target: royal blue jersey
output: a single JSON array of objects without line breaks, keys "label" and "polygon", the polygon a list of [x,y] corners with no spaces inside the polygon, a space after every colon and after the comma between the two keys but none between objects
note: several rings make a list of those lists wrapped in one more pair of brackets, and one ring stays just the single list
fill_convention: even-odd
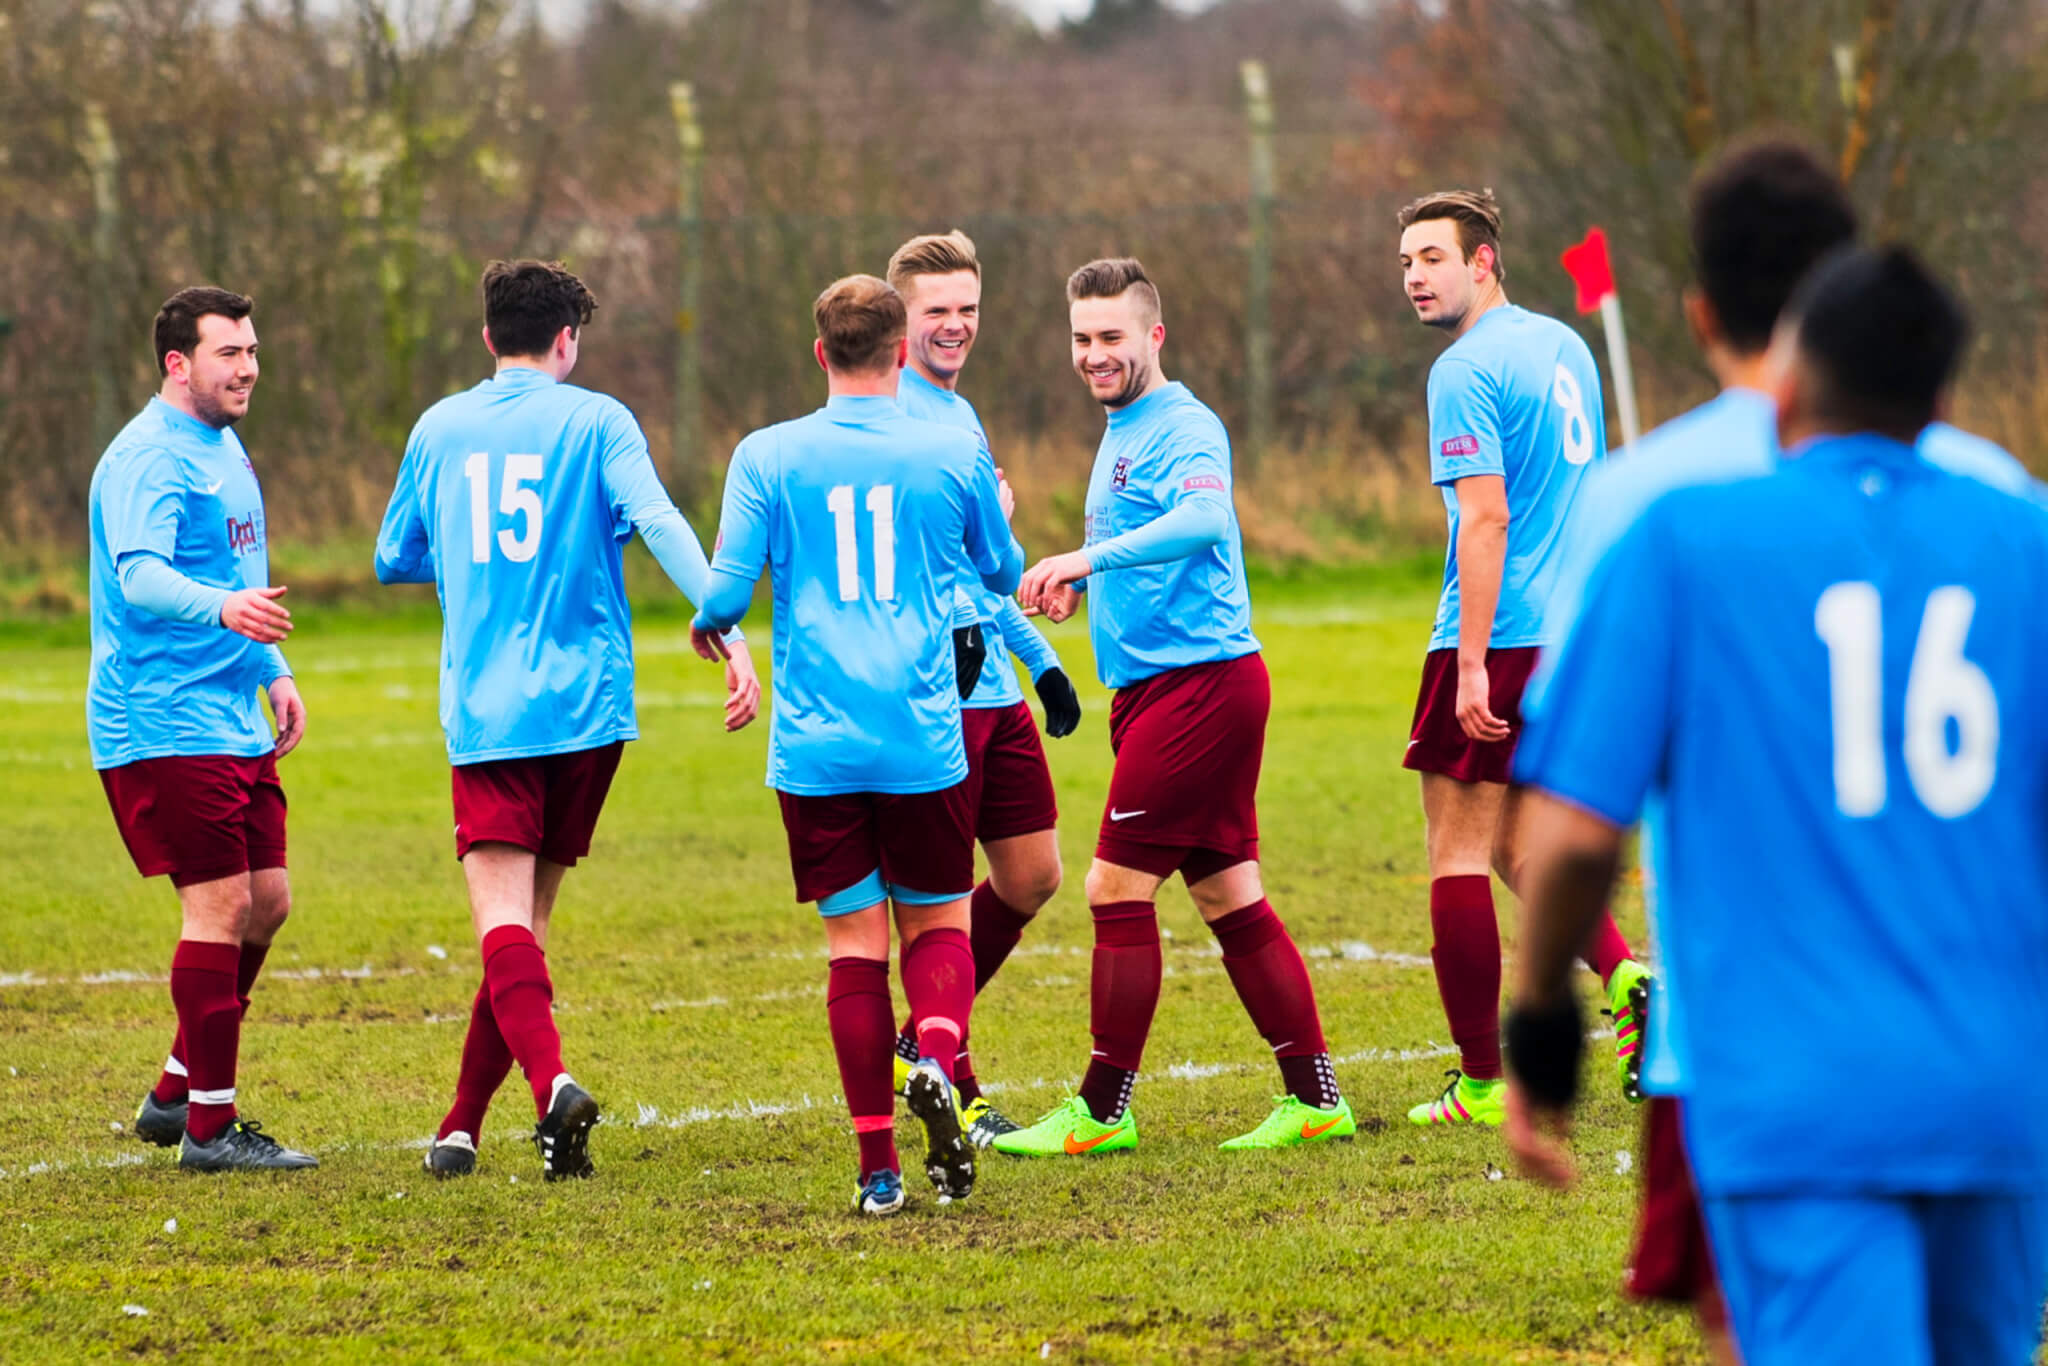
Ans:
[{"label": "royal blue jersey", "polygon": [[[1587,580],[1600,559],[1659,496],[1674,489],[1756,477],[1777,467],[1776,410],[1766,394],[1733,386],[1709,402],[1647,434],[1621,457],[1598,467],[1586,482],[1567,532],[1565,548],[1546,612],[1546,636],[1552,643],[1567,640],[1576,621]],[[1992,443],[1939,422],[1928,427],[1916,443],[1923,459],[2006,491],[2038,496],[2039,487],[2015,459]],[[1653,993],[1643,1072],[1644,1088],[1656,1094],[1680,1094],[1684,1088],[1685,1065],[1680,1042],[1688,1032],[1677,1014],[1688,994],[1681,984]],[[1666,845],[1664,804],[1654,790],[1643,807],[1641,857],[1647,870],[1646,899],[1653,957],[1667,983],[1671,974],[1654,948],[1661,937],[1656,889],[1662,879],[1661,854]],[[1525,718],[1542,711],[1557,653],[1547,648],[1525,692],[1522,707]]]},{"label": "royal blue jersey", "polygon": [[1460,518],[1455,483],[1467,477],[1493,475],[1504,479],[1509,518],[1500,588],[1489,645],[1497,649],[1545,644],[1544,609],[1561,556],[1565,530],[1586,472],[1606,455],[1602,388],[1593,357],[1578,333],[1558,321],[1509,304],[1489,310],[1433,363],[1427,386],[1431,474],[1446,503],[1449,536],[1442,592],[1429,650],[1455,648],[1459,643],[1460,582],[1457,547]]},{"label": "royal blue jersey", "polygon": [[[254,757],[271,751],[275,742],[256,694],[288,671],[280,651],[229,631],[220,624],[220,609],[232,591],[268,585],[267,536],[261,490],[244,448],[233,430],[209,425],[154,397],[102,454],[89,488],[92,661],[87,691],[88,733],[93,765],[101,770],[157,757],[215,755]],[[167,617],[128,601],[121,578],[154,558],[186,581],[188,610]]]},{"label": "royal blue jersey", "polygon": [[623,404],[530,367],[514,366],[429,408],[411,434],[379,538],[375,568],[383,581],[434,581],[444,616],[439,708],[450,760],[457,765],[570,752],[637,737],[631,619],[623,581],[622,548],[638,529],[685,594],[700,601],[707,567],[702,551],[660,483],[639,426]]},{"label": "royal blue jersey", "polygon": [[1664,992],[1678,994],[1690,1158],[1705,1195],[2038,1190],[2048,1179],[2048,1091],[2022,1085],[2048,1041],[2048,648],[2048,516],[2038,504],[1941,469],[1909,447],[1876,436],[1816,440],[1764,476],[1673,491],[1654,501],[1595,568],[1577,625],[1559,652],[1546,702],[1519,740],[1516,777],[1621,825],[1633,823],[1654,791],[1666,807],[1657,859]]},{"label": "royal blue jersey", "polygon": [[737,619],[764,567],[772,581],[774,624],[773,704],[767,782],[780,791],[803,795],[934,792],[964,780],[967,772],[951,634],[957,581],[972,571],[991,592],[1015,591],[1023,557],[1005,522],[992,466],[975,440],[958,428],[911,419],[888,397],[834,397],[818,412],[751,433],[736,449],[727,474],[714,574],[717,586],[703,616],[725,624]]},{"label": "royal blue jersey", "polygon": [[[991,709],[1011,706],[1023,700],[1014,668],[1004,653],[1005,649],[1023,663],[1034,679],[1058,663],[1055,652],[1011,598],[985,590],[974,570],[964,563],[957,595],[968,604],[968,614],[982,625],[988,651],[977,685],[961,706],[970,709]],[[901,373],[897,403],[909,417],[962,429],[975,438],[984,459],[995,468],[986,433],[971,402],[958,394],[935,385],[908,366]]]},{"label": "royal blue jersey", "polygon": [[[1180,382],[1172,382],[1120,409],[1111,409],[1093,467],[1087,495],[1085,546],[1093,569],[1085,584],[1090,630],[1100,678],[1107,688],[1121,688],[1172,669],[1241,657],[1262,648],[1251,630],[1251,607],[1234,504],[1230,441],[1222,422]],[[1154,546],[1144,532],[1171,516],[1198,529],[1190,536],[1169,536]]]}]

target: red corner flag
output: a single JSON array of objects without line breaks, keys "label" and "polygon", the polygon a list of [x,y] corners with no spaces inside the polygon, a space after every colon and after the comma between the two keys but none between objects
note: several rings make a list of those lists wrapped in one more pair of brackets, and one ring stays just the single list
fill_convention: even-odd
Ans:
[{"label": "red corner flag", "polygon": [[1588,313],[1600,310],[1602,299],[1616,292],[1606,238],[1603,230],[1596,226],[1590,229],[1584,241],[1566,249],[1561,256],[1561,263],[1576,284],[1578,312]]}]

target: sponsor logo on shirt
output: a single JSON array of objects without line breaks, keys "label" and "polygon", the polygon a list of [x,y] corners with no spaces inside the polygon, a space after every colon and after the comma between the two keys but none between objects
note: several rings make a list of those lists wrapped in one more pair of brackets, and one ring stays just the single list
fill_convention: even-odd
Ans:
[{"label": "sponsor logo on shirt", "polygon": [[1183,492],[1201,489],[1215,490],[1220,492],[1224,490],[1224,482],[1221,477],[1213,475],[1198,475],[1187,478],[1182,485]]},{"label": "sponsor logo on shirt", "polygon": [[248,554],[262,547],[263,533],[260,515],[252,512],[248,517],[239,519],[229,517],[226,522],[227,539],[231,550],[237,554]]},{"label": "sponsor logo on shirt", "polygon": [[1111,485],[1113,489],[1122,490],[1126,488],[1130,471],[1130,460],[1126,458],[1119,458],[1113,467]]},{"label": "sponsor logo on shirt", "polygon": [[1464,435],[1448,439],[1441,443],[1441,453],[1444,458],[1451,458],[1469,456],[1476,456],[1481,452],[1476,436]]}]

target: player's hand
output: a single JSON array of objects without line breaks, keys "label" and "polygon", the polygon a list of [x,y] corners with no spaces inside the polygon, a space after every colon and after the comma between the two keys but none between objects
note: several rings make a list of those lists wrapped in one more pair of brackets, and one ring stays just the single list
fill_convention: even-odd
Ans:
[{"label": "player's hand", "polygon": [[730,660],[729,648],[721,633],[701,626],[693,622],[690,631],[690,639],[693,650],[702,658],[709,661]]},{"label": "player's hand", "polygon": [[1509,725],[1493,713],[1490,707],[1490,681],[1484,662],[1466,664],[1461,662],[1458,667],[1458,683],[1456,699],[1456,715],[1462,730],[1476,742],[1497,742],[1507,739],[1511,733]]},{"label": "player's hand", "polygon": [[221,624],[227,629],[262,644],[281,643],[293,629],[290,612],[276,601],[287,591],[285,586],[248,588],[231,593],[221,609]]},{"label": "player's hand", "polygon": [[1571,1188],[1576,1178],[1575,1164],[1567,1143],[1572,1128],[1569,1110],[1539,1108],[1528,1100],[1521,1086],[1510,1084],[1504,1101],[1505,1111],[1502,1133],[1522,1172],[1533,1179],[1559,1190]]},{"label": "player's hand", "polygon": [[1063,585],[1052,589],[1046,596],[1043,607],[1036,605],[1022,605],[1022,611],[1027,617],[1044,615],[1050,622],[1057,623],[1066,621],[1078,611],[1082,593],[1070,585]]},{"label": "player's hand", "polygon": [[1014,511],[1015,499],[1013,490],[1005,478],[1001,468],[997,467],[995,471],[998,482],[999,505],[1006,521],[1011,520]]},{"label": "player's hand", "polygon": [[[1049,601],[1054,592],[1076,581],[1087,578],[1093,569],[1084,551],[1075,551],[1043,558],[1023,574],[1017,594],[1020,604],[1029,612],[1041,612],[1051,616]],[[1066,618],[1054,615],[1055,622]]]},{"label": "player's hand", "polygon": [[751,723],[759,715],[761,687],[745,641],[721,642],[722,647],[726,650],[725,681],[728,693],[725,709],[725,730],[733,733]]},{"label": "player's hand", "polygon": [[269,685],[268,694],[277,731],[273,757],[283,758],[295,749],[303,737],[307,718],[306,709],[291,676],[285,675],[277,678]]},{"label": "player's hand", "polygon": [[964,700],[972,694],[978,684],[987,655],[987,645],[980,623],[976,622],[969,625],[953,628],[953,639],[956,664],[956,683],[959,696]]}]

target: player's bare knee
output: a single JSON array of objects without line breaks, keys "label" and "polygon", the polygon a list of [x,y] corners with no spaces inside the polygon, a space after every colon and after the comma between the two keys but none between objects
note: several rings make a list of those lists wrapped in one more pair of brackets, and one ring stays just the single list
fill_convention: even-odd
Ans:
[{"label": "player's bare knee", "polygon": [[273,883],[260,881],[252,890],[244,937],[247,942],[270,943],[289,917],[292,903],[289,883],[280,879]]},{"label": "player's bare knee", "polygon": [[1022,917],[1033,917],[1058,892],[1063,880],[1063,870],[1056,854],[1051,860],[1035,862],[1022,868],[1006,869],[1001,877],[992,869],[990,878],[992,889],[1003,904]]}]

